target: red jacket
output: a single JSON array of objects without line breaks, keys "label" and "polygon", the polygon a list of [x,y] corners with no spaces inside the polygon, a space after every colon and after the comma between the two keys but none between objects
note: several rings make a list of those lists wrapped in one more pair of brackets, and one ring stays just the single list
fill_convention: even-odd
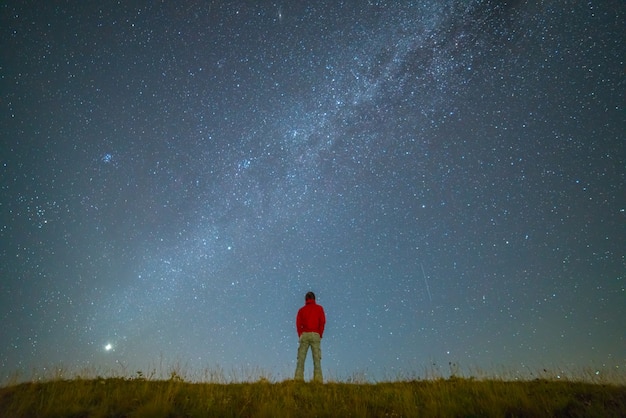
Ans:
[{"label": "red jacket", "polygon": [[296,320],[296,327],[299,338],[303,332],[317,332],[322,338],[326,321],[323,306],[316,304],[314,299],[308,299],[303,307],[299,309]]}]

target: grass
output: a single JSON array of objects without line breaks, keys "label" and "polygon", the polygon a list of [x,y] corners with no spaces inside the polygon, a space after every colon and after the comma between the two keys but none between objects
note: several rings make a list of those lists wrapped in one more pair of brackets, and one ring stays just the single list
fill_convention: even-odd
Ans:
[{"label": "grass", "polygon": [[172,371],[168,379],[154,379],[139,372],[133,377],[101,377],[83,378],[79,376],[67,379],[59,375],[46,380],[10,384],[0,388],[0,417],[165,417],[399,417],[626,417],[626,384],[617,383],[539,378],[525,381],[449,377],[370,383],[357,380],[320,384],[289,381],[273,382],[263,377],[253,382],[225,382],[222,373],[207,373],[210,382],[187,382],[178,372]]}]

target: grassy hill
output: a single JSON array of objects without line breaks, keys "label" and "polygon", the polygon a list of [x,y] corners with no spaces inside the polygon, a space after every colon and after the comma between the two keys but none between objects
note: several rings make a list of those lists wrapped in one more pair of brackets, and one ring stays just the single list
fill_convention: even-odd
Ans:
[{"label": "grassy hill", "polygon": [[595,383],[540,379],[528,381],[480,380],[469,378],[456,378],[375,383],[355,383],[333,382],[324,384],[298,383],[293,381],[271,382],[264,379],[248,383],[196,383],[184,381],[174,373],[169,380],[153,380],[140,377],[130,378],[53,379],[48,381],[13,384],[0,388],[0,417],[152,417],[419,417],[626,417],[626,386],[622,384]]}]

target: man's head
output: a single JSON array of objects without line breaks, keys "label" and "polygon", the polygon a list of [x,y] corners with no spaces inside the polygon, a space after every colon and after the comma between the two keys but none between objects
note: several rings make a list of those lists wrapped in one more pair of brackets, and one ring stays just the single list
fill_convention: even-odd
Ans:
[{"label": "man's head", "polygon": [[308,292],[305,296],[305,300],[315,300],[315,295],[312,291]]}]

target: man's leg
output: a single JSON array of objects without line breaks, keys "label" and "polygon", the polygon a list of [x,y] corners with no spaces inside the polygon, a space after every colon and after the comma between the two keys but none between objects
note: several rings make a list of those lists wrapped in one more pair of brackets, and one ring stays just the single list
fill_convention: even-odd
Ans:
[{"label": "man's leg", "polygon": [[304,381],[304,368],[307,351],[308,352],[309,342],[304,332],[299,339],[299,345],[297,355],[297,365],[295,373],[295,380]]},{"label": "man's leg", "polygon": [[322,374],[321,361],[322,354],[321,353],[321,337],[316,333],[312,333],[311,343],[311,347],[313,359],[314,367],[314,372],[313,381],[319,383],[323,383],[323,378]]}]

